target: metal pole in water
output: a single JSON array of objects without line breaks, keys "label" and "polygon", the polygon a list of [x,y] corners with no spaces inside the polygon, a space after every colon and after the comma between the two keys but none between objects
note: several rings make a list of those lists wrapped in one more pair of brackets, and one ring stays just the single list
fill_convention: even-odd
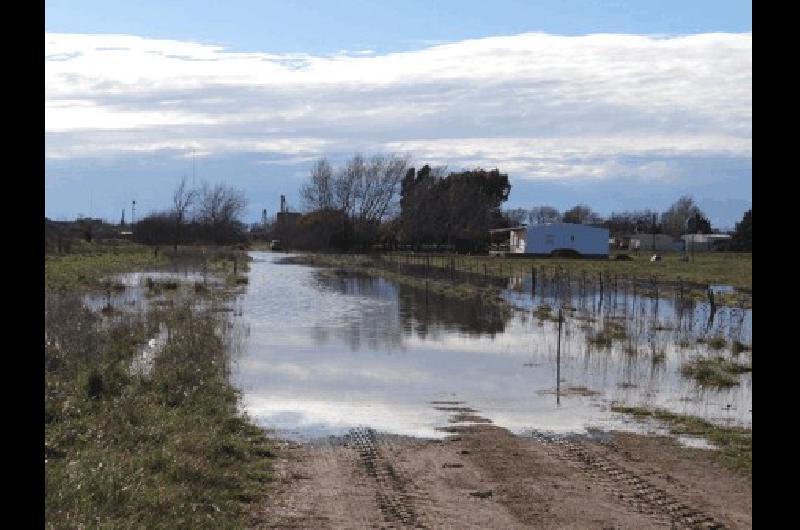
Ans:
[{"label": "metal pole in water", "polygon": [[558,329],[557,352],[557,404],[560,405],[560,350],[561,336],[563,317],[562,309],[563,308],[559,307],[558,316]]}]

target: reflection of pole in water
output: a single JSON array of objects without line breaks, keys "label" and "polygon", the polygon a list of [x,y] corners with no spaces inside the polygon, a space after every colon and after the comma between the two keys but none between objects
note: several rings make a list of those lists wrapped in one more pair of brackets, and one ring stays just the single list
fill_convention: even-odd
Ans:
[{"label": "reflection of pole in water", "polygon": [[560,405],[560,353],[561,335],[563,318],[562,309],[563,308],[559,307],[558,316],[558,328],[557,351],[557,383],[556,387],[557,405]]},{"label": "reflection of pole in water", "polygon": [[714,295],[713,291],[709,286],[708,291],[708,296],[710,309],[709,314],[708,322],[706,331],[708,332],[713,324],[714,319],[716,311],[716,307]]}]

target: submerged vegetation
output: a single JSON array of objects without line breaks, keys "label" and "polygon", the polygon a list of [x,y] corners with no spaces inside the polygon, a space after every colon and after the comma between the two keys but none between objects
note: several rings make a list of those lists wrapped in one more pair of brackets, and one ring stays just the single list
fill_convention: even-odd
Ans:
[{"label": "submerged vegetation", "polygon": [[624,324],[621,322],[611,320],[607,320],[599,331],[591,333],[587,336],[587,341],[593,345],[607,348],[611,346],[614,340],[624,340],[627,336]]},{"label": "submerged vegetation", "polygon": [[[126,270],[118,256],[134,257],[123,261],[129,270],[154,264],[163,265],[168,258],[144,259],[141,247],[132,246],[116,254],[99,245],[92,253],[55,258],[46,269],[45,324],[45,512],[47,527],[237,528],[246,526],[248,505],[262,494],[269,477],[271,447],[262,430],[252,425],[238,410],[238,394],[228,380],[229,349],[235,340],[225,313],[216,310],[226,305],[230,295],[224,284],[160,285],[167,297],[185,288],[193,297],[173,297],[168,304],[151,304],[145,312],[117,310],[97,314],[83,306],[82,297],[108,273]],[[220,253],[212,268],[226,269],[228,254]]]},{"label": "submerged vegetation", "polygon": [[694,359],[684,364],[681,368],[681,374],[686,377],[690,377],[703,386],[723,388],[739,385],[738,375],[742,373],[751,372],[753,367],[749,364],[740,363],[721,357],[714,357],[712,358],[700,358]]},{"label": "submerged vegetation", "polygon": [[744,427],[723,426],[717,425],[697,417],[673,413],[662,409],[649,409],[642,407],[631,407],[615,404],[610,408],[613,412],[629,414],[638,419],[653,418],[665,423],[673,434],[680,435],[701,436],[719,448],[713,454],[724,464],[735,471],[748,475],[752,475],[752,429]]}]

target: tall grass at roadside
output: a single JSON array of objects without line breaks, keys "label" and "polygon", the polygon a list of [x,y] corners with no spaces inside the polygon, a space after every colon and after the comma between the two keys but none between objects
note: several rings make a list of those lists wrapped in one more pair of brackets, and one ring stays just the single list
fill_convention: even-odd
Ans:
[{"label": "tall grass at roadside", "polygon": [[[169,306],[152,306],[145,312],[113,312],[103,316],[84,308],[80,297],[86,284],[69,275],[85,269],[95,279],[118,267],[104,267],[104,255],[76,258],[76,267],[61,268],[59,282],[46,285],[70,285],[70,289],[46,289],[45,297],[45,515],[48,528],[78,527],[151,528],[242,528],[248,526],[248,505],[263,494],[269,478],[271,445],[262,430],[252,425],[238,410],[238,394],[228,380],[230,314],[213,310],[216,304],[197,304],[201,297],[225,298],[225,292],[211,292],[212,288],[193,290],[194,297]],[[158,334],[160,330],[169,330],[163,348],[154,355],[149,373],[131,369],[146,340]]]}]

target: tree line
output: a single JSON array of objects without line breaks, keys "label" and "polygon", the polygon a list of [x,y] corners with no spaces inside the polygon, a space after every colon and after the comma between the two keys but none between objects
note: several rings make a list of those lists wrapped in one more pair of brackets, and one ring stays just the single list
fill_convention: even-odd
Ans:
[{"label": "tree line", "polygon": [[[612,236],[620,236],[634,234],[665,234],[677,238],[685,234],[711,234],[715,232],[710,221],[691,196],[683,195],[668,208],[662,212],[649,209],[615,212],[604,218],[583,203],[562,212],[551,206],[536,206],[528,209],[520,208],[507,210],[503,213],[511,225],[552,223],[557,222],[587,224],[607,228]],[[728,248],[732,250],[752,251],[752,209],[745,213],[742,220],[737,224]]]},{"label": "tree line", "polygon": [[425,165],[418,170],[411,166],[408,157],[396,154],[365,156],[356,153],[335,169],[325,157],[315,162],[301,190],[305,214],[294,223],[276,223],[274,233],[277,238],[294,247],[314,249],[364,250],[378,246],[384,248],[435,246],[439,248],[480,251],[488,245],[488,229],[508,223],[499,208],[507,199],[511,187],[507,175],[495,170],[478,169],[448,173],[446,168]]},{"label": "tree line", "polygon": [[171,209],[150,214],[136,223],[133,238],[138,242],[153,245],[173,245],[176,249],[179,244],[229,244],[246,240],[246,227],[240,220],[247,203],[244,193],[237,189],[223,184],[211,185],[205,182],[199,188],[190,188],[184,178],[173,192]]},{"label": "tree line", "polygon": [[[418,169],[412,167],[408,158],[394,154],[366,157],[357,153],[336,168],[325,157],[316,161],[301,189],[305,213],[297,222],[276,227],[275,236],[298,248],[347,250],[373,247],[440,248],[477,252],[487,250],[489,229],[534,224],[559,222],[594,225],[607,228],[613,236],[648,233],[667,234],[676,238],[684,234],[709,234],[715,232],[710,221],[691,196],[682,196],[663,212],[648,209],[615,212],[604,218],[584,203],[563,211],[549,205],[502,210],[511,188],[507,174],[494,170],[477,169],[450,173],[446,167],[425,165]],[[729,246],[730,250],[752,250],[752,210],[739,223]]]},{"label": "tree line", "polygon": [[[489,229],[557,222],[594,225],[607,228],[612,236],[649,233],[667,234],[676,238],[684,234],[708,234],[714,231],[708,218],[690,196],[682,196],[662,213],[649,209],[615,212],[605,218],[583,203],[563,211],[547,205],[502,210],[511,190],[508,175],[496,169],[486,170],[480,168],[453,172],[442,166],[424,165],[417,170],[406,155],[390,153],[367,156],[355,154],[336,167],[325,157],[314,162],[300,190],[304,213],[280,216],[270,227],[260,226],[262,237],[281,240],[286,247],[314,250],[357,250],[407,248],[484,252],[489,247]],[[243,192],[227,185],[204,183],[198,188],[188,187],[185,177],[174,190],[170,208],[147,215],[137,222],[133,234],[136,241],[152,245],[209,244],[231,244],[248,240],[248,227],[240,220],[248,201]],[[737,224],[728,248],[732,250],[752,251],[752,209]],[[61,248],[61,238],[46,238]]]}]

